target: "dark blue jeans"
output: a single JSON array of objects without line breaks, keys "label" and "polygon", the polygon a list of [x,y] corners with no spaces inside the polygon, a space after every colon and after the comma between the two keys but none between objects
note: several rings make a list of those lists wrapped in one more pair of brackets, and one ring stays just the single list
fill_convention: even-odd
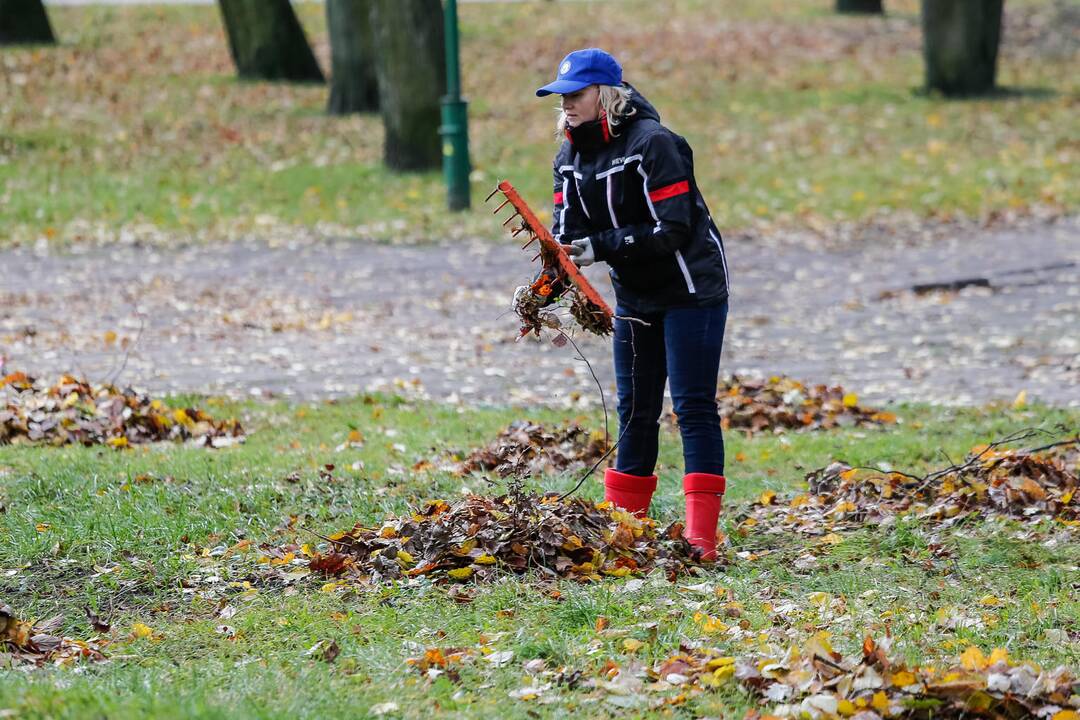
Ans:
[{"label": "dark blue jeans", "polygon": [[[621,440],[617,449],[616,470],[641,477],[652,475],[657,461],[659,424],[663,403],[665,383],[669,381],[673,404],[683,442],[685,473],[724,474],[724,445],[716,401],[717,378],[728,309],[727,300],[717,306],[673,309],[640,317],[648,326],[627,320],[616,320],[614,334],[614,362],[617,385]],[[616,315],[630,317],[628,313],[617,307]]]}]

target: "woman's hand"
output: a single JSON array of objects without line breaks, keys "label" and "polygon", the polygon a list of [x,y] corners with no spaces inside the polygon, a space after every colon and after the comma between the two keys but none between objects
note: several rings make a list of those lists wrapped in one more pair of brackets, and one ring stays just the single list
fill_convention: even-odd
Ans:
[{"label": "woman's hand", "polygon": [[569,245],[564,244],[562,247],[571,258],[577,267],[585,267],[594,264],[596,260],[594,249],[590,238],[586,237],[580,239],[572,240]]}]

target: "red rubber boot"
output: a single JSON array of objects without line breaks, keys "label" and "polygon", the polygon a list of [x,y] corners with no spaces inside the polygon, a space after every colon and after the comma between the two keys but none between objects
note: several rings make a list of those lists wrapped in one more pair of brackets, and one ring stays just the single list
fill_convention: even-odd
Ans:
[{"label": "red rubber boot", "polygon": [[657,476],[637,476],[624,473],[608,468],[605,472],[605,500],[611,502],[615,505],[628,511],[640,518],[645,517],[657,484]]},{"label": "red rubber boot", "polygon": [[684,476],[684,491],[686,503],[686,523],[684,538],[693,546],[702,549],[702,560],[712,561],[716,559],[716,535],[723,494],[726,487],[725,476],[702,473],[691,473]]}]

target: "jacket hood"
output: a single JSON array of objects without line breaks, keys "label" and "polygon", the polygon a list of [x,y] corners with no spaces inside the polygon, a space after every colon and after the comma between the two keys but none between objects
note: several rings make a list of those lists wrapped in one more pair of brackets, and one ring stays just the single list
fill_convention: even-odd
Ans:
[{"label": "jacket hood", "polygon": [[635,112],[625,122],[629,122],[642,119],[649,119],[660,123],[660,116],[656,109],[638,90],[628,83],[622,84],[631,91],[630,106]]}]

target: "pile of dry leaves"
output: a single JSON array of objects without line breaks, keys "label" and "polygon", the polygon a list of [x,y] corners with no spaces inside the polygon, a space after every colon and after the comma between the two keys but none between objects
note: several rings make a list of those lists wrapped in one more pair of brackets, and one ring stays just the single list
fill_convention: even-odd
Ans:
[{"label": "pile of dry leaves", "polygon": [[475,449],[455,467],[455,472],[461,475],[477,472],[493,471],[504,477],[527,477],[549,472],[560,472],[576,466],[591,466],[601,459],[607,449],[604,433],[590,432],[576,423],[571,423],[550,427],[528,421],[516,421],[500,432],[495,440],[484,447]]},{"label": "pile of dry leaves", "polygon": [[769,533],[797,532],[818,535],[837,530],[848,530],[906,515],[941,523],[952,523],[972,514],[1004,516],[1030,520],[1053,519],[1070,528],[1080,528],[1080,437],[1034,448],[1012,450],[1003,446],[1017,437],[974,448],[962,462],[923,476],[861,468],[836,463],[808,474],[809,491],[782,503],[773,491],[761,494],[739,526]]},{"label": "pile of dry leaves", "polygon": [[735,680],[770,708],[769,715],[749,714],[750,718],[774,717],[820,719],[842,717],[857,720],[880,720],[887,717],[950,719],[976,717],[999,718],[1039,717],[1075,720],[1080,703],[1080,686],[1071,672],[1064,668],[1048,671],[1028,663],[1013,663],[1004,649],[994,650],[988,657],[975,646],[961,654],[958,665],[947,667],[930,666],[911,668],[888,660],[889,640],[879,644],[867,636],[863,644],[863,656],[859,662],[844,658],[830,646],[828,633],[820,632],[809,639],[802,648],[793,647],[782,657],[739,658],[725,657],[717,650],[705,648],[684,652],[652,668],[648,674],[655,682],[691,688],[712,688]]},{"label": "pile of dry leaves", "polygon": [[18,619],[10,606],[0,603],[0,667],[40,667],[47,664],[70,665],[83,660],[100,662],[106,659],[102,651],[109,641],[102,639],[93,639],[85,642],[52,634],[61,624],[61,617],[56,617],[39,624]]},{"label": "pile of dry leaves", "polygon": [[898,421],[895,414],[859,406],[857,395],[845,391],[842,387],[822,385],[809,386],[788,377],[776,377],[754,380],[733,376],[720,382],[717,393],[718,409],[725,429],[733,428],[753,433],[787,430],[809,430],[862,425],[880,425],[893,424]]},{"label": "pile of dry leaves", "polygon": [[218,421],[199,409],[169,409],[160,401],[130,390],[121,390],[109,384],[94,384],[65,374],[53,386],[45,386],[20,371],[0,378],[0,443],[36,443],[52,445],[79,444],[87,445],[104,444],[118,448],[155,441],[190,441],[212,447],[223,447],[244,440],[244,430],[235,419]]},{"label": "pile of dry leaves", "polygon": [[378,527],[355,526],[351,531],[328,537],[334,551],[311,558],[310,569],[330,575],[372,582],[428,575],[442,581],[489,580],[499,571],[522,573],[533,570],[548,576],[588,581],[661,570],[671,578],[692,570],[691,549],[682,537],[682,525],[677,523],[660,533],[651,519],[639,519],[606,503],[593,503],[583,500],[514,493],[499,497],[471,495],[452,505],[436,500],[414,515],[389,519]]}]

